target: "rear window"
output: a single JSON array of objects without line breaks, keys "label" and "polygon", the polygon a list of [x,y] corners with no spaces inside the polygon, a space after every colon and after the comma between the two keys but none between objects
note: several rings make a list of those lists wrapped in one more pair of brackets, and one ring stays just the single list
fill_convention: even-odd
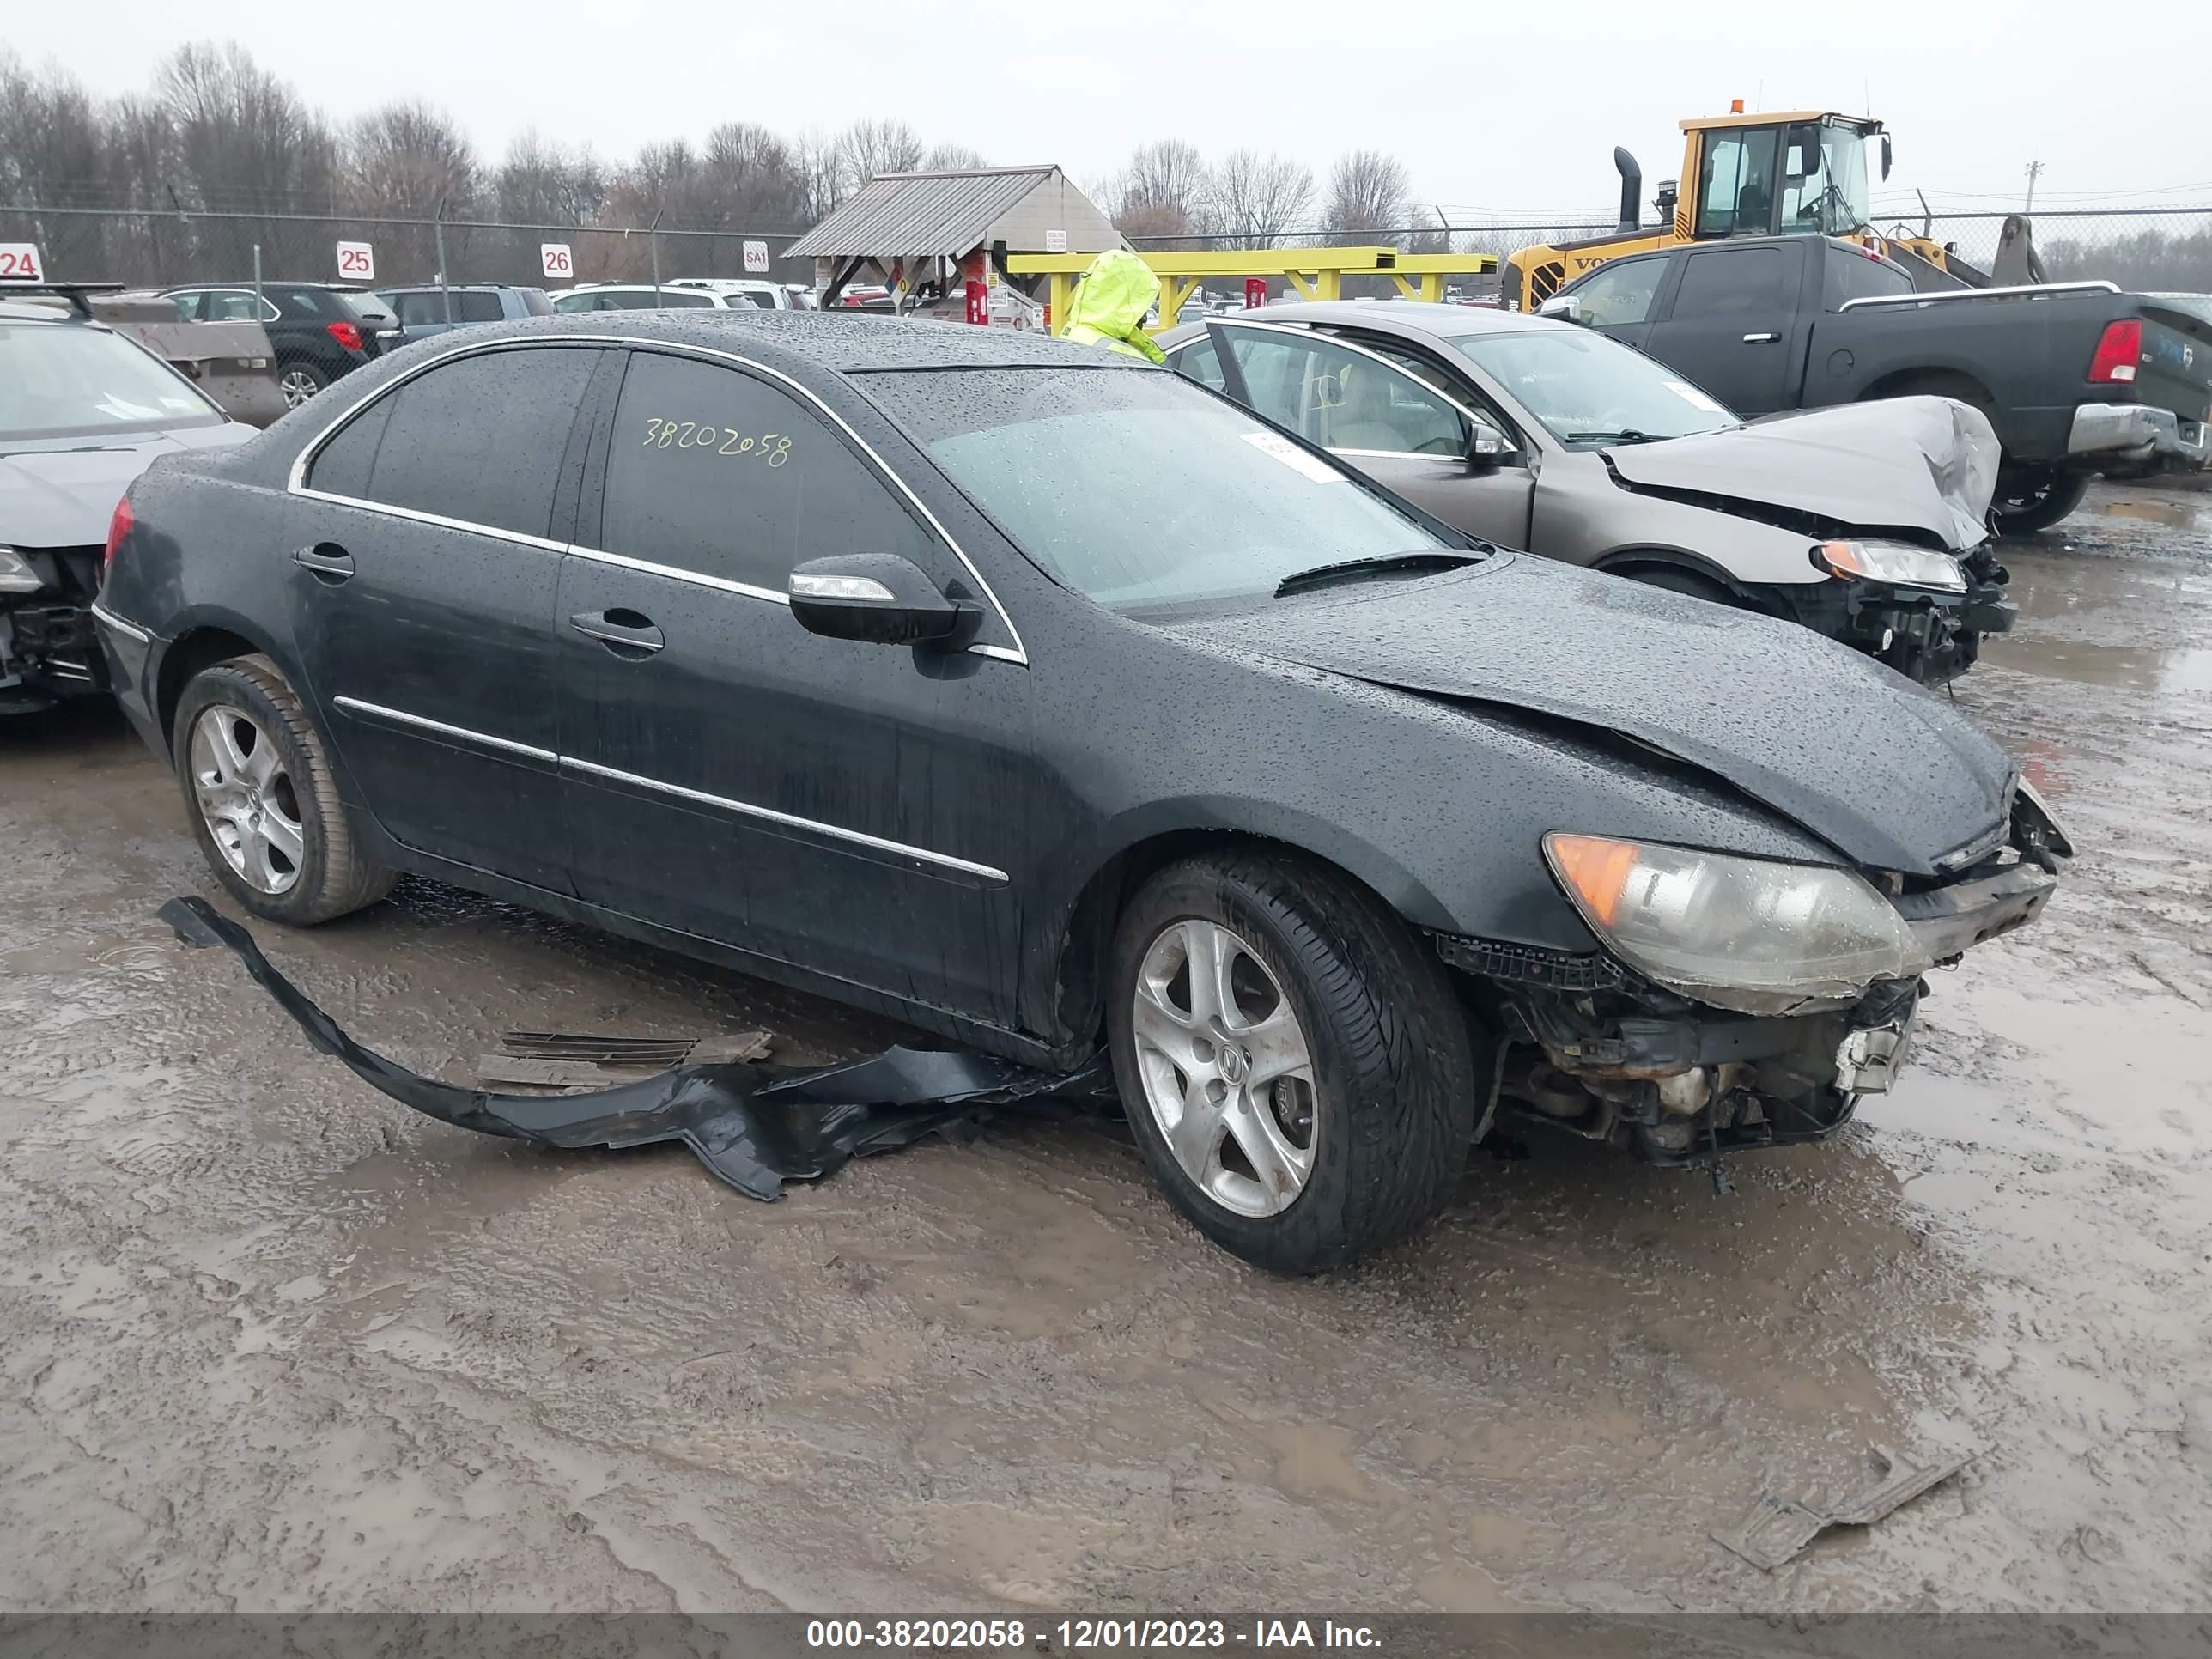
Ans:
[{"label": "rear window", "polygon": [[227,418],[184,380],[139,346],[106,331],[64,324],[0,325],[0,439],[87,435],[222,424]]},{"label": "rear window", "polygon": [[1823,274],[1823,308],[1835,312],[1847,301],[1858,298],[1889,296],[1913,292],[1914,285],[1911,275],[1899,267],[1863,253],[1831,247],[1826,255]]},{"label": "rear window", "polygon": [[447,301],[451,299],[451,320],[456,324],[501,321],[503,313],[498,294],[477,290],[454,289],[444,292],[427,289],[403,292],[393,295],[398,322],[406,326],[441,325],[447,320]]}]

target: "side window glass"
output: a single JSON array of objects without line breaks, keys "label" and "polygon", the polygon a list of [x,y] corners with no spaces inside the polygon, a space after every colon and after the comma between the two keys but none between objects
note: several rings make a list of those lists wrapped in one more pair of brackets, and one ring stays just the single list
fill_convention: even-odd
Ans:
[{"label": "side window glass", "polygon": [[1595,326],[1632,325],[1648,320],[1654,298],[1667,265],[1666,258],[1623,260],[1600,270],[1572,291],[1580,301],[1582,321]]},{"label": "side window glass", "polygon": [[542,538],[548,533],[561,466],[574,418],[598,355],[587,349],[539,348],[496,351],[463,357],[416,376],[385,400],[392,404],[364,498],[462,521]]},{"label": "side window glass", "polygon": [[357,417],[345,424],[318,453],[303,482],[310,489],[359,500],[368,500],[371,477],[376,454],[395,400],[392,396],[377,399]]},{"label": "side window glass", "polygon": [[1212,338],[1201,338],[1185,347],[1174,356],[1173,366],[1176,373],[1219,392],[1225,389],[1225,379]]},{"label": "side window glass", "polygon": [[1774,129],[1708,132],[1701,172],[1697,235],[1761,234],[1768,233],[1773,204],[1775,160],[1778,134]]},{"label": "side window glass", "polygon": [[1767,246],[1712,250],[1691,253],[1676,293],[1670,319],[1767,316],[1790,309],[1786,284],[1792,272],[1795,251]]},{"label": "side window glass", "polygon": [[895,552],[934,571],[944,563],[933,538],[898,501],[886,479],[848,448],[841,436],[793,397],[750,375],[717,364],[664,353],[633,354],[617,405],[605,483],[601,545],[610,552],[783,593],[791,569],[811,558],[856,552]]},{"label": "side window glass", "polygon": [[184,320],[198,320],[202,319],[205,294],[198,291],[171,295],[169,298]]},{"label": "side window glass", "polygon": [[217,290],[206,295],[202,314],[206,320],[228,322],[260,320],[263,314],[252,293],[248,290]]},{"label": "side window glass", "polygon": [[1328,448],[1453,456],[1464,450],[1462,423],[1455,410],[1430,388],[1395,367],[1325,340],[1297,338],[1232,328],[1228,335],[1256,411]]}]

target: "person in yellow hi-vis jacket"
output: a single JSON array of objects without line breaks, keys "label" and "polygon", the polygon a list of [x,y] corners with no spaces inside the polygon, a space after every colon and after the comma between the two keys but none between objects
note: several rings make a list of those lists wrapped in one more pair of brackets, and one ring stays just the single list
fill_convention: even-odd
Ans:
[{"label": "person in yellow hi-vis jacket", "polygon": [[1100,254],[1082,277],[1071,301],[1065,337],[1081,343],[1093,343],[1158,364],[1164,362],[1163,351],[1142,331],[1141,323],[1159,296],[1159,279],[1137,254],[1127,249],[1112,249]]}]

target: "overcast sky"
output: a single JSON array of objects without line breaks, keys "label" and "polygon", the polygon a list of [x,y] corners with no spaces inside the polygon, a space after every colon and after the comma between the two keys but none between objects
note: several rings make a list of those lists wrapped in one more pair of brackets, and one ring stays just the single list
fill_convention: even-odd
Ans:
[{"label": "overcast sky", "polygon": [[1679,170],[1680,116],[1723,111],[1735,96],[1755,108],[1833,108],[1881,115],[1896,137],[1891,192],[1917,185],[1955,208],[2017,206],[2029,160],[2044,161],[2038,205],[2212,201],[2205,64],[2212,61],[2212,6],[2151,0],[2103,10],[2030,0],[1999,6],[1826,0],[1805,6],[1701,0],[1673,6],[1220,3],[1126,7],[1118,31],[1102,30],[1097,5],[769,0],[636,5],[627,21],[608,3],[447,4],[386,9],[357,3],[199,9],[140,0],[9,7],[5,40],[29,62],[58,62],[102,94],[143,88],[161,55],[187,39],[231,36],[340,118],[392,98],[423,97],[460,117],[489,161],[526,128],[620,159],[640,143],[745,118],[787,132],[874,115],[907,118],[927,142],[960,141],[1000,161],[1057,161],[1085,183],[1109,175],[1136,143],[1184,137],[1212,155],[1242,144],[1294,153],[1322,175],[1338,151],[1372,144],[1404,158],[1420,201],[1540,217],[1565,209],[1602,218],[1616,195],[1609,150],[1618,142],[1638,155],[1648,185]]}]

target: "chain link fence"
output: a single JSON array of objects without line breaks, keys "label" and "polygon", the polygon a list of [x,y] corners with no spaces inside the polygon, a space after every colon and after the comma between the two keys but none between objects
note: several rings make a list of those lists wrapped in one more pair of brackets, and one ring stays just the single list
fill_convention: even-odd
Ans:
[{"label": "chain link fence", "polygon": [[[0,205],[0,241],[37,244],[52,280],[122,282],[137,287],[250,280],[257,246],[265,280],[339,280],[337,242],[368,242],[374,251],[374,286],[409,286],[436,282],[442,266],[447,281],[563,287],[599,281],[651,281],[657,267],[661,278],[744,276],[745,243],[765,244],[774,281],[811,283],[811,262],[781,257],[805,228],[770,225],[750,229],[517,224],[448,220]],[[2033,214],[2035,244],[2053,280],[2104,277],[2130,289],[2212,291],[2212,207],[2073,210]],[[1139,248],[1226,251],[1321,244],[1392,245],[1409,252],[1510,254],[1528,246],[1577,240],[1611,232],[1611,220],[1577,222],[1431,226],[1360,232],[1291,231],[1271,237],[1194,236],[1132,239]],[[1994,256],[2005,213],[1990,211],[1880,221],[1878,230],[1929,234],[1984,270]],[[542,244],[568,246],[573,270],[567,276],[548,276],[540,260]],[[1495,279],[1470,276],[1460,285],[1471,295],[1494,289]],[[1346,284],[1388,293],[1387,280]]]},{"label": "chain link fence", "polygon": [[[746,229],[519,224],[449,220],[65,208],[0,205],[0,241],[36,244],[49,281],[122,282],[134,287],[163,287],[195,283],[245,283],[254,276],[256,250],[264,281],[362,281],[356,271],[339,272],[338,242],[367,243],[373,251],[373,287],[404,287],[436,283],[495,283],[558,289],[590,283],[698,277],[767,276],[778,282],[812,283],[812,261],[783,259],[781,253],[802,232],[787,225]],[[568,247],[571,269],[567,275],[548,275],[540,252],[547,243]],[[769,269],[747,272],[744,264],[747,242],[765,245]]]}]

